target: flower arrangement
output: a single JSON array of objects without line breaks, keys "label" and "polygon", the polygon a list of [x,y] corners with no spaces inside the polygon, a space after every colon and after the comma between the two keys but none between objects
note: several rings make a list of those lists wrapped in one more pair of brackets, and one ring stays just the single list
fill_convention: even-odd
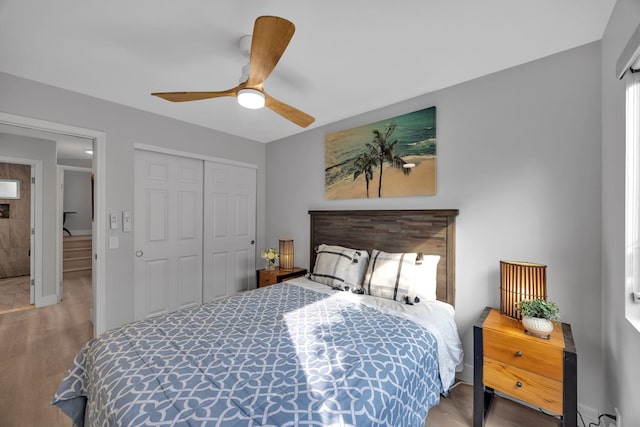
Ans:
[{"label": "flower arrangement", "polygon": [[276,249],[274,248],[267,248],[263,250],[261,254],[261,258],[266,260],[267,264],[266,269],[270,270],[274,268],[276,258],[278,257],[278,253]]}]

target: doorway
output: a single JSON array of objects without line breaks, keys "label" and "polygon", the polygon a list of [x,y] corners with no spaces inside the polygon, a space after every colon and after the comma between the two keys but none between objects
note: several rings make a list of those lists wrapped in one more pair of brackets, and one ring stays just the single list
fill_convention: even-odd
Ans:
[{"label": "doorway", "polygon": [[[91,316],[94,327],[94,337],[106,331],[105,283],[105,245],[105,216],[104,212],[105,200],[105,152],[106,136],[103,132],[21,116],[0,112],[0,126],[4,128],[9,127],[16,132],[31,132],[47,136],[40,138],[52,141],[61,136],[79,137],[92,140],[94,152],[92,166],[94,178],[94,220],[92,227],[94,237],[92,241],[92,303]],[[36,307],[57,303],[57,294],[56,290],[59,286],[59,278],[61,273],[57,267],[57,260],[52,260],[53,267],[36,265],[35,301]],[[42,226],[41,222],[35,224],[36,234]],[[46,282],[43,286],[43,270],[47,272]],[[54,225],[49,232],[56,233],[58,227]],[[42,242],[36,244],[36,251],[42,248]],[[52,193],[54,200],[58,192],[54,190]],[[56,225],[62,222],[54,218]]]},{"label": "doorway", "polygon": [[87,153],[92,151],[92,141],[77,141],[64,150],[58,149],[58,207],[58,242],[57,255],[58,269],[61,273],[57,295],[60,303],[64,297],[64,288],[66,280],[74,280],[83,279],[89,283],[92,278],[92,242],[93,238],[92,217],[93,213],[92,190],[92,179],[93,173],[91,168],[92,158],[83,160],[90,167],[72,166],[66,164],[71,163],[81,164],[81,160],[71,158],[78,157],[78,151],[90,157]]}]

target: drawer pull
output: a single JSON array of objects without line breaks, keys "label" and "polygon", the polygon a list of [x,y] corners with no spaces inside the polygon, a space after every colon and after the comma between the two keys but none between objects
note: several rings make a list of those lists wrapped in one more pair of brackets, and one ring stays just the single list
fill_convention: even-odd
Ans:
[{"label": "drawer pull", "polygon": [[522,386],[522,384],[519,380],[517,383],[516,381],[516,386],[519,388],[523,387]]},{"label": "drawer pull", "polygon": [[516,357],[521,357],[523,355],[522,351],[516,351],[515,354]]}]

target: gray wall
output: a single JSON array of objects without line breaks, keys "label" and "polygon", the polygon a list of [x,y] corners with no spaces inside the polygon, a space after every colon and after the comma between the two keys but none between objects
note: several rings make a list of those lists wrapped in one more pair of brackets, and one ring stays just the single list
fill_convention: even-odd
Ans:
[{"label": "gray wall", "polygon": [[56,178],[56,145],[51,141],[0,133],[0,156],[36,160],[41,160],[43,164],[43,180],[42,187],[43,197],[42,240],[43,244],[42,277],[42,293],[40,297],[47,298],[56,295],[56,216],[57,209]]},{"label": "gray wall", "polygon": [[[0,73],[0,111],[84,128],[106,132],[106,213],[133,209],[134,185],[134,144],[138,143],[159,146],[257,165],[257,247],[262,247],[264,239],[261,233],[264,229],[265,145],[164,117],[2,73]],[[133,234],[108,230],[107,223],[104,231],[107,237],[105,244],[106,258],[106,329],[112,328],[134,319],[133,294],[134,247]],[[119,236],[119,249],[107,250],[108,236]]]},{"label": "gray wall", "polygon": [[[296,265],[309,267],[309,209],[374,209],[455,208],[461,210],[457,222],[456,319],[463,342],[467,369],[463,376],[470,381],[473,362],[472,326],[484,307],[499,305],[499,259],[539,262],[548,265],[548,295],[561,307],[563,321],[571,323],[578,351],[579,403],[599,409],[604,401],[602,392],[601,293],[600,64],[600,44],[594,43],[323,127],[267,145],[267,244],[273,246],[281,236],[294,237]],[[324,136],[328,133],[385,119],[433,105],[437,107],[438,181],[437,196],[424,197],[328,201],[324,199]]]},{"label": "gray wall", "polygon": [[603,282],[601,295],[602,301],[603,337],[606,383],[607,409],[612,411],[614,406],[620,409],[624,426],[633,426],[640,422],[639,388],[640,374],[638,363],[640,352],[640,334],[625,318],[625,301],[629,298],[625,293],[625,243],[624,228],[625,212],[625,81],[615,77],[615,63],[634,30],[640,23],[640,0],[618,0],[602,40],[602,210],[603,221],[602,234],[602,258]]},{"label": "gray wall", "polygon": [[91,234],[92,227],[91,208],[91,172],[86,172],[70,170],[64,170],[64,196],[63,211],[72,212],[76,214],[69,214],[66,219],[65,226],[73,235],[80,234]]}]

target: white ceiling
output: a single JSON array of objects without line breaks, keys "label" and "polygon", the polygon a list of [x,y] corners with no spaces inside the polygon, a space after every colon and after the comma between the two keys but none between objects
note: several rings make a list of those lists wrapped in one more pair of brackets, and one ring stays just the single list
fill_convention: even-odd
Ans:
[{"label": "white ceiling", "polygon": [[41,82],[258,141],[268,142],[305,131],[267,109],[247,110],[238,105],[234,97],[175,104],[149,95],[158,91],[199,91],[222,90],[236,86],[246,60],[238,47],[240,36],[251,33],[255,18],[264,14],[284,17],[296,24],[296,33],[265,87],[270,95],[316,117],[311,129],[600,39],[616,0],[542,0],[530,1],[498,0],[410,0],[402,1],[328,0],[313,2],[294,0],[111,0],[0,0],[0,71]]}]

